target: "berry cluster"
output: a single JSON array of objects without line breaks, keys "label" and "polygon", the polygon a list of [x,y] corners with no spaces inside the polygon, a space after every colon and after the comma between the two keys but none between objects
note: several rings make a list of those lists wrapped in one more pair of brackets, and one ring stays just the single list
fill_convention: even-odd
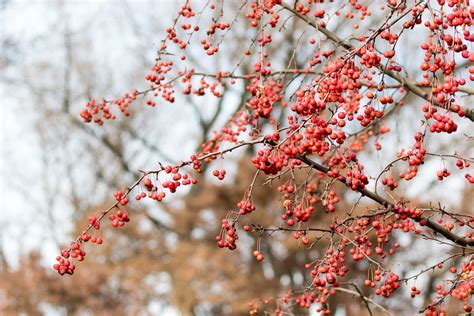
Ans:
[{"label": "berry cluster", "polygon": [[449,176],[450,175],[452,174],[445,168],[441,169],[443,170],[438,170],[437,173],[438,180],[441,181],[445,178]]},{"label": "berry cluster", "polygon": [[238,238],[234,225],[229,223],[230,222],[226,219],[222,219],[221,230],[221,234],[217,236],[216,235],[217,246],[220,248],[227,248],[231,250],[235,250],[237,247],[236,243],[235,243]]},{"label": "berry cluster", "polygon": [[223,169],[221,170],[214,170],[212,174],[214,175],[212,176],[214,176],[220,180],[224,180],[226,173],[227,172]]},{"label": "berry cluster", "polygon": [[[387,298],[391,296],[393,292],[397,290],[400,286],[399,280],[399,276],[395,273],[391,272],[387,277],[385,280],[383,285],[375,290],[375,294],[378,295],[382,296]],[[376,269],[375,274],[376,276],[380,276],[381,271]]]},{"label": "berry cluster", "polygon": [[328,193],[327,197],[324,200],[323,198],[322,204],[327,207],[327,211],[330,212],[334,212],[335,210],[335,206],[333,205],[337,203],[340,201],[339,197],[336,196],[336,191],[332,190],[331,189]]},{"label": "berry cluster", "polygon": [[126,223],[130,221],[130,219],[127,213],[122,212],[121,210],[117,210],[115,214],[116,215],[110,215],[109,218],[113,227],[121,227],[125,225]]},{"label": "berry cluster", "polygon": [[103,243],[103,239],[94,235],[92,235],[86,232],[80,236],[80,240],[84,242],[86,242],[90,241],[93,243],[99,244],[99,245]]},{"label": "berry cluster", "polygon": [[387,177],[389,178],[384,177],[383,179],[382,177],[382,184],[388,187],[392,191],[398,187],[398,183],[392,178],[394,177]]},{"label": "berry cluster", "polygon": [[[57,270],[60,275],[68,274],[71,275],[73,274],[75,269],[75,265],[63,255],[64,256],[57,256],[56,259],[57,263],[53,266],[55,270]],[[69,256],[69,252],[67,255]]]},{"label": "berry cluster", "polygon": [[407,172],[400,173],[399,177],[408,181],[416,177],[418,170],[418,166],[424,163],[426,152],[423,145],[423,140],[424,136],[421,132],[417,132],[414,137],[415,139],[415,143],[411,149],[406,152],[402,150],[397,153],[398,158],[404,161],[408,161],[409,168]]},{"label": "berry cluster", "polygon": [[129,201],[128,197],[121,191],[117,191],[114,195],[115,199],[119,202],[119,204],[123,206],[127,204]]},{"label": "berry cluster", "polygon": [[262,261],[264,260],[264,256],[263,255],[260,251],[256,250],[253,253],[253,255],[256,259],[258,261]]},{"label": "berry cluster", "polygon": [[54,266],[54,269],[57,270],[60,275],[68,274],[72,275],[75,269],[75,265],[71,261],[69,258],[72,258],[78,261],[83,261],[86,254],[86,252],[81,248],[81,244],[78,242],[74,242],[70,249],[62,250],[61,255],[56,257],[57,262]]},{"label": "berry cluster", "polygon": [[263,171],[267,174],[276,174],[282,170],[282,168],[288,165],[288,159],[286,155],[282,154],[277,151],[271,151],[269,148],[264,150],[259,150],[256,156],[251,160],[258,170],[259,169]]},{"label": "berry cluster", "polygon": [[254,211],[255,211],[256,207],[255,206],[252,202],[247,199],[244,199],[237,204],[237,206],[239,209],[239,214],[243,215],[248,214]]},{"label": "berry cluster", "polygon": [[253,117],[256,118],[269,118],[272,112],[274,104],[281,101],[283,99],[282,90],[283,85],[272,80],[267,81],[265,85],[261,86],[257,79],[253,80],[254,84],[247,87],[247,89],[253,96],[248,103],[251,108],[255,110]]},{"label": "berry cluster", "polygon": [[411,292],[410,294],[411,298],[415,298],[417,294],[418,296],[421,292],[416,286],[412,286],[411,288]]},{"label": "berry cluster", "polygon": [[367,176],[361,172],[364,169],[362,165],[357,165],[357,169],[351,170],[347,170],[346,173],[346,184],[351,187],[352,190],[360,190],[365,188],[365,187],[369,182]]}]

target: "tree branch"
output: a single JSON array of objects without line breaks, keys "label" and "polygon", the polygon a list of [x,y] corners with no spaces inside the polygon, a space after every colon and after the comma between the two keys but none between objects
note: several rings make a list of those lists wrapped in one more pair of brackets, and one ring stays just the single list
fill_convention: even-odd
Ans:
[{"label": "tree branch", "polygon": [[390,315],[393,315],[388,311],[384,308],[384,307],[377,303],[373,300],[369,298],[364,296],[358,290],[357,292],[343,287],[332,287],[333,290],[343,292],[350,294],[360,297],[365,303],[369,303],[369,302],[375,306],[380,309],[384,312]]},{"label": "tree branch", "polygon": [[[434,222],[428,218],[421,216],[420,217],[412,218],[422,226],[426,226],[435,232],[441,235],[458,245],[465,247],[469,247],[474,246],[474,239],[469,239],[461,237],[453,233],[449,230]],[[384,198],[373,192],[365,188],[356,190],[363,195],[385,207],[386,208],[391,211],[395,211],[394,210],[395,205]],[[330,169],[314,161],[303,155],[298,155],[297,158],[312,168],[327,174]],[[346,184],[346,178],[342,176],[336,179],[345,184]]]}]

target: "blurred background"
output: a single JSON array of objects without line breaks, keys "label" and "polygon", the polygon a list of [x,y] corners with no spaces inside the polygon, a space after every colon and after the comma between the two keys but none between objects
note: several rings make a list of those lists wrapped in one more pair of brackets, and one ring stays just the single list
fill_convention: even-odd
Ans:
[{"label": "blurred background", "polygon": [[[241,199],[255,172],[249,158],[253,152],[243,150],[226,157],[225,166],[231,176],[219,184],[205,171],[199,186],[168,199],[164,204],[134,203],[131,207],[132,222],[121,230],[103,228],[104,245],[88,248],[88,256],[72,277],[59,277],[52,267],[56,254],[87,224],[87,216],[111,204],[114,192],[129,185],[138,176],[138,171],[156,167],[158,162],[169,163],[185,159],[200,149],[200,145],[214,130],[223,126],[227,118],[244,104],[247,97],[243,82],[227,88],[223,98],[182,96],[173,104],[159,102],[156,108],[147,107],[143,98],[132,105],[130,118],[121,118],[102,127],[83,123],[78,113],[90,97],[113,99],[134,88],[142,90],[147,87],[144,77],[154,62],[159,45],[178,8],[178,1],[71,1],[41,0],[27,1],[0,0],[1,139],[0,240],[0,315],[239,315],[248,313],[248,303],[255,299],[277,297],[307,284],[309,277],[303,266],[318,256],[323,242],[306,252],[290,235],[276,234],[266,237],[261,244],[267,260],[261,265],[250,256],[255,246],[255,236],[242,236],[235,252],[216,248],[214,238],[219,230],[221,220]],[[452,176],[441,184],[436,181],[436,172],[444,162],[432,158],[423,168],[425,174],[405,188],[402,183],[400,193],[418,203],[428,205],[433,196],[455,210],[472,211],[472,190],[461,177]],[[421,109],[416,106],[405,106],[395,112],[386,124],[395,131],[393,135],[377,139],[385,149],[377,152],[369,141],[364,163],[375,177],[399,148],[411,146],[413,134],[420,126]],[[227,34],[220,53],[210,61],[198,51],[189,50],[187,63],[205,72],[215,73],[220,69],[232,70],[255,35],[255,30],[240,22]],[[302,65],[313,53],[298,41],[307,30],[294,19],[286,23],[287,32],[274,36],[274,43],[268,48],[273,67],[284,69],[298,48],[295,60]],[[404,275],[410,275],[435,261],[428,242],[403,237],[398,262],[392,265]],[[260,179],[253,199],[259,211],[253,213],[250,222],[268,225],[279,223],[278,193]],[[459,147],[468,158],[473,156],[472,146],[465,146],[463,132],[448,136],[433,136],[430,150],[452,154]],[[427,294],[410,301],[408,292],[400,292],[396,299],[381,303],[403,314],[412,313],[431,300]],[[330,302],[336,315],[363,315],[366,311],[357,299],[342,294]],[[416,280],[418,288],[434,290],[437,273]],[[227,20],[232,20],[241,4],[237,1],[228,1],[224,10]],[[421,55],[408,58],[403,62],[415,77]],[[419,43],[410,43],[410,37],[404,37],[399,44],[403,56]],[[338,209],[350,208],[358,195],[348,192]],[[364,280],[367,267],[354,265],[353,280]],[[238,72],[244,74],[251,72],[253,61],[244,59]],[[350,23],[342,19],[331,26],[343,34]],[[362,22],[363,30],[380,23],[382,16]],[[422,104],[414,96],[405,98],[405,104]],[[469,123],[459,121],[460,131],[469,131]],[[295,308],[294,313],[300,315],[316,313]],[[321,215],[317,221],[330,221],[329,216]],[[363,210],[370,206],[363,201],[358,207]],[[452,251],[447,247],[439,249],[445,253]],[[288,84],[289,96],[293,86]]]}]

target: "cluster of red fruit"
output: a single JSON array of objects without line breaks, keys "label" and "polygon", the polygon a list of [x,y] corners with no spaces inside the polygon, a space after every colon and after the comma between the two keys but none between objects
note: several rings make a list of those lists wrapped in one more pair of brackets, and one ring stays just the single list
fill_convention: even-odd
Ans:
[{"label": "cluster of red fruit", "polygon": [[254,211],[255,211],[256,207],[255,206],[251,201],[247,199],[244,199],[238,203],[237,206],[239,209],[239,214],[243,215],[248,214]]},{"label": "cluster of red fruit", "polygon": [[92,235],[88,233],[84,233],[80,238],[81,241],[86,242],[91,241],[92,243],[101,244],[103,243],[103,239],[94,235]]},{"label": "cluster of red fruit", "polygon": [[256,259],[258,261],[262,261],[264,260],[264,256],[263,255],[259,250],[255,250],[254,252],[253,250],[253,255]]},{"label": "cluster of red fruit", "polygon": [[115,200],[116,199],[119,203],[119,204],[123,206],[127,204],[129,201],[128,197],[122,191],[118,191],[114,193]]},{"label": "cluster of red fruit", "polygon": [[398,158],[404,161],[408,161],[409,168],[407,172],[403,172],[399,174],[400,178],[404,179],[408,181],[416,177],[418,170],[418,166],[424,163],[425,155],[426,155],[426,151],[423,145],[423,141],[424,135],[420,132],[416,132],[414,137],[415,139],[415,143],[412,148],[407,151],[407,152],[403,149],[396,154]]},{"label": "cluster of red fruit", "polygon": [[411,292],[410,294],[411,298],[415,298],[417,294],[418,296],[421,292],[416,286],[412,286],[411,288]]},{"label": "cluster of red fruit", "polygon": [[[315,207],[311,205],[312,206],[303,206],[302,202],[297,204],[293,207],[295,208],[286,208],[285,212],[286,213],[281,216],[282,220],[286,221],[287,225],[292,226],[297,222],[307,222],[311,217],[315,209]],[[292,218],[294,215],[294,219]]]},{"label": "cluster of red fruit", "polygon": [[326,199],[323,199],[322,204],[327,207],[327,211],[329,212],[333,212],[336,210],[334,204],[338,203],[340,201],[339,197],[336,196],[336,191],[334,190],[330,190],[327,195]]},{"label": "cluster of red fruit", "polygon": [[262,86],[258,80],[252,80],[253,85],[250,85],[246,88],[253,96],[248,103],[251,108],[255,110],[253,117],[256,118],[262,117],[263,118],[269,118],[272,112],[274,104],[281,101],[283,98],[282,89],[283,85],[272,80],[268,80],[265,85]]},{"label": "cluster of red fruit", "polygon": [[127,213],[122,212],[121,210],[117,210],[115,214],[116,215],[110,215],[109,218],[113,227],[121,227],[125,225],[126,223],[130,221],[130,219]]},{"label": "cluster of red fruit", "polygon": [[[395,212],[401,216],[401,219],[412,218],[416,218],[420,217],[423,213],[421,210],[403,206],[404,205],[396,204],[394,207],[394,212]],[[420,222],[421,226],[423,223]]]},{"label": "cluster of red fruit", "polygon": [[214,170],[212,174],[214,175],[212,176],[214,176],[220,180],[224,180],[226,173],[227,172],[223,169],[221,170]]},{"label": "cluster of red fruit", "polygon": [[89,216],[88,218],[90,225],[92,225],[93,228],[97,230],[100,228],[100,222],[96,216]]},{"label": "cluster of red fruit", "polygon": [[286,155],[282,154],[277,151],[273,151],[269,149],[265,149],[263,150],[259,150],[256,156],[251,159],[256,168],[261,170],[268,174],[276,174],[281,171],[284,167],[288,165],[288,159]]},{"label": "cluster of red fruit", "polygon": [[237,248],[236,241],[238,238],[236,231],[234,227],[227,219],[223,219],[222,221],[221,228],[221,234],[217,236],[216,235],[217,246],[220,248],[227,248],[231,250],[233,250]]},{"label": "cluster of red fruit", "polygon": [[245,18],[249,19],[252,27],[257,27],[264,14],[267,14],[271,16],[270,18],[271,26],[275,27],[278,20],[278,15],[273,8],[275,4],[280,3],[282,0],[267,0],[260,3],[255,2],[251,2],[249,8],[250,6],[250,12],[246,13]]},{"label": "cluster of red fruit", "polygon": [[57,263],[53,266],[55,270],[57,270],[60,275],[68,274],[72,275],[75,269],[75,265],[68,258],[72,258],[79,261],[83,261],[86,254],[86,252],[81,248],[81,244],[78,242],[74,242],[70,249],[66,249],[61,252],[61,255],[56,257]]},{"label": "cluster of red fruit", "polygon": [[[75,265],[63,255],[66,255],[64,254],[61,256],[57,256],[56,259],[57,263],[53,266],[55,270],[57,270],[60,275],[68,274],[71,275],[73,274],[75,269]],[[67,256],[69,257],[69,252],[67,252]]]},{"label": "cluster of red fruit", "polygon": [[438,180],[440,181],[447,177],[451,174],[446,168],[441,169],[443,170],[438,170],[437,173]]},{"label": "cluster of red fruit", "polygon": [[294,300],[295,304],[302,308],[309,309],[311,306],[316,300],[317,296],[315,292],[308,293],[310,294],[303,293],[297,296]]},{"label": "cluster of red fruit", "polygon": [[295,92],[296,99],[296,103],[291,105],[291,110],[298,114],[307,116],[313,114],[319,113],[324,110],[326,106],[325,102],[318,101],[316,97],[316,90],[306,90],[302,89]]},{"label": "cluster of red fruit", "polygon": [[430,132],[434,133],[438,133],[445,132],[449,134],[455,132],[457,129],[457,124],[447,115],[443,115],[438,112],[436,112],[431,116],[433,117],[435,121],[431,124],[430,131]]},{"label": "cluster of red fruit", "polygon": [[[151,179],[147,178],[146,177],[143,181],[143,186],[144,184],[145,188],[149,193],[148,193],[148,197],[159,202],[163,200],[166,196],[166,193],[162,191],[160,192],[156,192],[158,191],[158,187],[154,185]],[[141,192],[135,196],[135,200],[139,201],[144,198],[147,197],[147,193],[145,192]]]},{"label": "cluster of red fruit", "polygon": [[364,169],[362,165],[358,165],[356,169],[348,170],[346,172],[346,184],[352,188],[350,189],[357,191],[365,188],[365,187],[369,182],[367,176],[361,172]]},{"label": "cluster of red fruit", "polygon": [[[385,280],[383,285],[375,290],[375,294],[378,295],[382,296],[387,298],[391,296],[391,294],[395,291],[400,287],[400,283],[398,282],[399,278],[399,277],[396,273],[391,272],[387,277]],[[380,270],[376,270],[374,275],[380,275]]]},{"label": "cluster of red fruit", "polygon": [[[349,121],[353,121],[353,114],[358,111],[361,98],[360,89],[362,88],[361,77],[363,73],[363,69],[355,64],[354,59],[346,60],[342,58],[338,58],[329,62],[324,68],[322,77],[316,77],[312,84],[317,87],[319,99],[312,102],[315,106],[312,113],[320,113],[326,108],[327,102],[338,102],[338,108],[347,111]],[[323,51],[323,56],[325,55]]]},{"label": "cluster of red fruit", "polygon": [[389,178],[384,177],[383,179],[382,177],[382,184],[386,186],[391,190],[393,190],[397,188],[398,187],[398,183],[392,178],[394,177],[387,177]]}]

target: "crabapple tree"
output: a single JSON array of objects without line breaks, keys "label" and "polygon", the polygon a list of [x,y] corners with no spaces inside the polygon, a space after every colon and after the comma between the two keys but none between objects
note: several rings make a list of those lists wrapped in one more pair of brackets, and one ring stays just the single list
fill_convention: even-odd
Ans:
[{"label": "crabapple tree", "polygon": [[[143,170],[134,182],[114,193],[115,202],[109,207],[90,214],[89,223],[78,237],[62,250],[54,267],[60,275],[73,274],[79,263],[87,258],[87,248],[107,242],[99,232],[104,229],[119,229],[134,218],[127,210],[131,203],[138,210],[143,199],[158,203],[170,199],[179,191],[185,194],[201,183],[199,174],[208,172],[217,181],[225,181],[231,172],[224,160],[231,152],[252,151],[253,176],[247,179],[247,189],[223,218],[215,237],[216,251],[236,251],[243,235],[254,235],[256,242],[250,254],[263,265],[267,259],[264,245],[271,247],[273,234],[284,234],[311,258],[301,269],[310,281],[302,288],[292,288],[275,298],[255,298],[248,306],[250,315],[268,312],[281,315],[294,311],[295,306],[331,315],[329,300],[337,295],[350,294],[359,298],[371,315],[374,308],[388,313],[390,298],[401,292],[414,299],[424,290],[430,299],[418,311],[427,315],[446,315],[447,302],[460,301],[460,312],[471,312],[471,293],[474,288],[474,218],[472,206],[460,211],[446,207],[449,197],[423,192],[424,204],[409,196],[419,183],[435,181],[434,187],[471,193],[474,180],[473,154],[474,36],[473,30],[474,8],[469,0],[392,0],[384,1],[248,0],[230,7],[223,1],[202,1],[184,1],[159,44],[155,61],[144,75],[148,88],[131,90],[116,99],[90,99],[80,113],[85,124],[112,124],[133,114],[135,103],[142,102],[153,108],[185,98],[222,97],[234,89],[245,88],[246,100],[236,111],[229,111],[225,122],[204,140],[199,151],[174,163],[156,163],[155,169]],[[406,259],[398,254],[411,245],[402,240],[419,240],[430,247],[434,262],[402,276],[400,269]],[[278,207],[272,211],[276,224],[268,227],[254,220],[259,208],[253,197],[259,189],[260,178],[278,194]],[[241,25],[248,26],[245,40],[237,46],[241,51],[236,60],[227,60],[226,40],[234,28],[242,30]],[[292,35],[297,28],[298,34],[290,57],[285,59],[272,44]],[[226,61],[217,73],[196,67],[196,55],[210,62],[219,56]],[[427,288],[416,284],[417,279],[428,274],[436,274],[435,285]],[[348,281],[355,266],[366,271],[366,278]],[[437,146],[440,139],[457,139],[449,147]],[[310,249],[317,244],[324,244],[317,253]],[[243,62],[250,62],[253,68],[244,70]],[[456,185],[445,183],[454,177]],[[407,123],[411,129],[398,127]],[[367,207],[359,208],[362,199]],[[169,130],[174,128],[171,116]]]}]

